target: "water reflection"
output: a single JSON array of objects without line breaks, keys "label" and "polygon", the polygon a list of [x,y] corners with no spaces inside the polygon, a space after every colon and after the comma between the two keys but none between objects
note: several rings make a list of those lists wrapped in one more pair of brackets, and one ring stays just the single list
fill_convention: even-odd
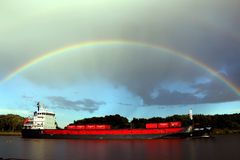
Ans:
[{"label": "water reflection", "polygon": [[0,136],[0,157],[7,158],[16,158],[40,160],[43,159],[80,159],[117,160],[137,159],[136,160],[146,159],[150,160],[161,159],[175,160],[186,159],[196,160],[201,159],[230,159],[238,159],[240,155],[238,148],[240,140],[240,136],[222,136],[218,137],[214,140],[204,140],[182,139],[151,140],[64,140],[30,139],[23,139],[19,137],[8,137]]},{"label": "water reflection", "polygon": [[33,139],[23,139],[23,146],[20,152],[22,152],[25,157],[30,157],[30,159],[97,159],[101,160],[112,159],[155,159],[156,157],[160,157],[166,159],[180,159],[181,155],[181,144],[182,140],[110,140],[112,141],[106,140],[55,140]]}]

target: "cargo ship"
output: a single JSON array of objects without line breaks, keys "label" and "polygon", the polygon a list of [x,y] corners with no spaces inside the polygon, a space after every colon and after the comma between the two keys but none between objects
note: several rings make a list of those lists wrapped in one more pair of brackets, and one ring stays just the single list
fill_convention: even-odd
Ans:
[{"label": "cargo ship", "polygon": [[47,110],[44,105],[38,102],[37,105],[37,111],[35,111],[33,117],[25,119],[21,133],[23,138],[35,138],[58,139],[153,139],[168,138],[177,137],[182,138],[197,135],[204,135],[199,131],[194,131],[191,126],[187,127],[182,127],[181,122],[177,121],[173,122],[155,123],[146,123],[145,129],[135,129],[131,128],[127,129],[112,129],[109,124],[97,124],[75,125],[71,124],[67,126],[63,129],[59,129],[56,122],[55,113]]}]

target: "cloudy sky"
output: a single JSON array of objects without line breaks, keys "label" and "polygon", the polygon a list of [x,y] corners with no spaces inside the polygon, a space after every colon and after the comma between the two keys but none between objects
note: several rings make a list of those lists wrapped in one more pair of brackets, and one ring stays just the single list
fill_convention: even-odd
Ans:
[{"label": "cloudy sky", "polygon": [[34,106],[37,101],[41,101],[52,111],[56,112],[59,124],[63,126],[75,120],[87,117],[120,114],[129,118],[136,117],[146,117],[159,116],[163,117],[175,114],[186,114],[191,107],[194,113],[202,114],[240,113],[240,97],[239,93],[240,83],[240,2],[236,0],[225,1],[221,0],[203,0],[196,2],[189,0],[93,0],[71,1],[44,0],[40,1],[22,0],[1,0],[0,8],[0,114],[14,113],[29,117],[35,109]]}]

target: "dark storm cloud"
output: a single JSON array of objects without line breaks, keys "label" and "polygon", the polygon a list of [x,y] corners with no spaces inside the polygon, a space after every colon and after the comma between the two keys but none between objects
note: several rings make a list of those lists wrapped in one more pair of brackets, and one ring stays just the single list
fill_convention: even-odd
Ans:
[{"label": "dark storm cloud", "polygon": [[53,105],[55,105],[56,108],[67,109],[75,110],[77,111],[81,110],[90,112],[91,113],[97,110],[98,110],[101,105],[105,105],[105,102],[98,102],[91,99],[86,99],[74,101],[68,100],[64,97],[58,96],[50,96],[48,97],[47,97]]},{"label": "dark storm cloud", "polygon": [[[5,2],[0,11],[0,17],[3,23],[0,27],[0,56],[0,78],[16,68],[41,54],[51,50],[82,41],[108,39],[126,39],[171,47],[203,63],[222,74],[230,81],[240,87],[240,44],[240,9],[239,11],[240,1],[231,0],[227,1],[219,0],[203,0],[198,2],[187,0],[176,0],[170,1],[146,0],[94,1],[78,1],[71,4],[66,1],[55,3],[49,2],[41,2],[35,3],[24,1],[17,3]],[[96,48],[85,52],[81,49],[78,56],[68,56],[61,58],[53,58],[43,64],[38,64],[31,70],[22,75],[34,84],[57,88],[64,87],[77,83],[87,83],[82,80],[88,81],[94,79],[103,78],[115,85],[125,86],[129,92],[142,98],[145,104],[154,105],[162,104],[166,105],[177,104],[218,102],[239,100],[239,97],[222,82],[215,78],[204,69],[177,56],[170,56],[166,53],[147,49],[122,46],[122,47],[111,47],[107,50]],[[100,104],[90,100],[76,101],[69,101],[61,97],[51,98],[57,102],[81,109],[92,108],[96,110]],[[168,82],[174,83],[180,81],[197,90],[193,93],[176,90],[172,91],[161,86]],[[196,79],[205,76],[212,79],[211,83],[195,84]],[[151,93],[157,88],[159,93],[158,97],[152,98]],[[11,9],[16,12],[8,14]],[[30,6],[27,11],[24,6]],[[224,73],[220,72],[224,67]],[[204,95],[201,99],[198,95]]]},{"label": "dark storm cloud", "polygon": [[[27,77],[36,83],[42,85],[55,86],[59,86],[58,84],[70,85],[67,83],[87,83],[82,81],[82,77],[87,77],[88,80],[94,79],[103,78],[116,85],[125,86],[128,91],[141,98],[146,105],[167,105],[218,102],[237,100],[239,99],[234,92],[224,83],[215,77],[202,66],[196,65],[195,63],[184,60],[183,58],[160,51],[153,51],[152,49],[140,48],[127,48],[123,46],[116,49],[105,50],[97,49],[97,54],[81,54],[70,57],[70,56],[63,59],[58,59],[50,63],[46,63],[38,68],[35,69],[34,72],[26,76]],[[197,93],[179,92],[180,86],[175,86],[176,90],[170,92],[170,91],[167,87],[158,90],[160,96],[155,99],[151,98],[151,94],[155,89],[165,85],[165,83],[173,84],[179,81],[186,83],[185,87],[194,89]],[[194,83],[197,79],[204,76],[211,79],[211,85],[204,83],[200,85]],[[204,94],[205,96],[199,100],[198,94]],[[71,65],[67,64],[71,61]],[[91,80],[86,82],[91,83]]]},{"label": "dark storm cloud", "polygon": [[[240,87],[239,88],[240,84],[240,73],[238,69],[236,68],[240,68],[240,63],[236,63],[238,62],[234,63],[228,66],[227,69],[226,68],[228,74],[227,78],[229,78],[232,82],[238,86],[239,89]],[[239,58],[240,60],[240,57]]]},{"label": "dark storm cloud", "polygon": [[157,98],[152,98],[151,96],[145,95],[143,98],[145,105],[173,105],[190,104],[195,104],[199,103],[199,99],[195,96],[193,94],[187,93],[181,93],[177,91],[171,92],[168,90],[164,89],[160,89],[158,90],[159,94]]},{"label": "dark storm cloud", "polygon": [[190,104],[196,104],[211,103],[215,103],[220,101],[224,102],[225,101],[229,101],[240,100],[239,96],[231,90],[226,86],[223,86],[221,82],[209,82],[211,83],[197,84],[192,84],[191,86],[196,89],[194,92],[190,93],[186,93],[178,91],[170,91],[166,89],[160,88],[157,90],[158,94],[156,97],[149,96],[149,94],[146,94],[142,97],[145,104],[146,105],[176,105],[181,104],[185,105]]},{"label": "dark storm cloud", "polygon": [[229,101],[240,100],[240,98],[234,91],[230,89],[226,86],[223,86],[221,82],[218,81],[218,82],[203,84],[199,84],[195,86],[197,88],[197,92],[199,93],[203,93],[205,96],[202,100],[203,103],[210,103],[219,102],[219,100],[220,98],[222,102],[227,101]]},{"label": "dark storm cloud", "polygon": [[228,76],[226,78],[233,82],[238,86],[240,86],[240,81],[239,72],[238,68],[240,67],[239,61],[240,57],[240,46],[239,48],[240,41],[240,37],[239,35],[238,39],[234,39],[228,35],[223,34],[219,31],[210,30],[212,31],[210,32],[205,32],[200,37],[199,35],[197,40],[195,40],[197,44],[191,44],[195,41],[194,40],[190,40],[193,41],[188,44],[193,47],[191,52],[194,57],[200,61],[206,64],[210,67],[217,71],[222,69],[220,68],[225,68],[225,72],[226,72]]}]

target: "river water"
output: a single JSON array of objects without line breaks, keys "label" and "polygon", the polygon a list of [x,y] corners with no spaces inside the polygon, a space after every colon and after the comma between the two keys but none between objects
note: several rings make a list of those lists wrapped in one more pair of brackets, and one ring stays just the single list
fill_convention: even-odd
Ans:
[{"label": "river water", "polygon": [[86,160],[90,159],[97,160],[141,160],[145,159],[150,160],[206,160],[210,159],[213,160],[240,160],[240,135],[226,135],[224,136],[217,136],[212,139],[177,139],[143,140],[64,140],[56,139],[58,140],[46,139],[24,139],[18,136],[0,136],[0,159],[14,158],[19,159],[47,160],[62,159],[80,159]]}]

